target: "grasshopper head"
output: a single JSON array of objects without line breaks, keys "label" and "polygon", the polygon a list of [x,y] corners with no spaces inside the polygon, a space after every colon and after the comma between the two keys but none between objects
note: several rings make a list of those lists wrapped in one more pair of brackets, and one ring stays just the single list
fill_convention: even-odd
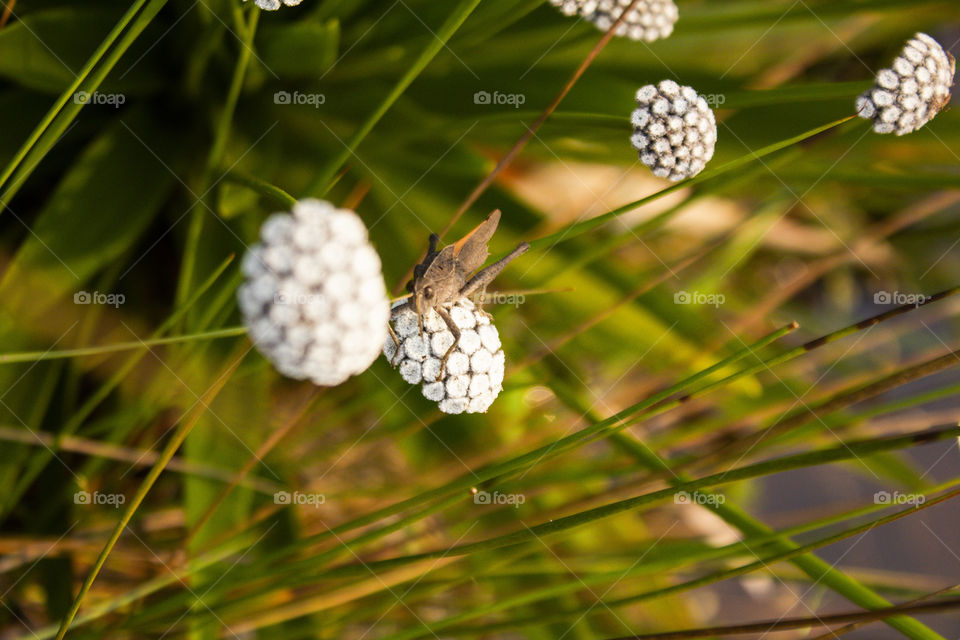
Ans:
[{"label": "grasshopper head", "polygon": [[413,296],[414,308],[418,318],[419,331],[422,338],[423,332],[423,315],[428,311],[436,306],[436,293],[434,289],[431,285],[414,286]]}]

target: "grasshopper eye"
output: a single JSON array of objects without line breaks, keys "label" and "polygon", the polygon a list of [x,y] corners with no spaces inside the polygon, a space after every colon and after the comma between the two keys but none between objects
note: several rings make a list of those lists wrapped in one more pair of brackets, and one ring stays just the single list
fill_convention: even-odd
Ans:
[{"label": "grasshopper eye", "polygon": [[430,286],[426,286],[423,290],[423,296],[428,299],[434,298],[433,297],[434,293],[432,287]]}]

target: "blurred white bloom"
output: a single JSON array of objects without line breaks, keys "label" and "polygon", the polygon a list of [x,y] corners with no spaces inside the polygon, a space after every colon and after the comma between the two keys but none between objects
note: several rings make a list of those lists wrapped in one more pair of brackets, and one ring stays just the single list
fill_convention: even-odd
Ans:
[{"label": "blurred white bloom", "polygon": [[242,267],[246,280],[238,291],[239,306],[251,339],[259,350],[283,374],[296,379],[309,379],[319,385],[334,386],[367,369],[377,357],[387,333],[389,306],[378,255],[369,242],[365,225],[353,211],[336,208],[328,202],[310,199],[297,202],[291,215],[279,212],[267,219],[261,228],[261,242],[250,247],[244,257]]},{"label": "blurred white bloom", "polygon": [[255,0],[256,5],[262,10],[273,11],[278,9],[282,6],[296,6],[300,4],[302,0],[280,0]]},{"label": "blurred white bloom", "polygon": [[392,337],[388,336],[383,344],[383,352],[391,364],[395,363],[402,377],[410,384],[421,384],[423,396],[437,403],[442,411],[449,414],[486,412],[501,390],[505,368],[505,358],[497,329],[485,314],[477,310],[471,301],[463,298],[449,308],[450,316],[461,332],[459,343],[447,360],[443,378],[438,380],[442,358],[454,341],[454,337],[439,314],[432,309],[424,315],[423,334],[421,338],[416,313],[408,307],[395,316],[392,324],[400,344],[400,355]]},{"label": "blurred white bloom", "polygon": [[689,86],[681,86],[671,80],[665,80],[656,85],[647,85],[637,90],[636,99],[639,106],[632,114],[631,120],[634,130],[631,140],[632,146],[639,151],[640,160],[653,171],[654,175],[676,181],[692,177],[701,172],[714,153],[717,134],[715,117],[705,99]]},{"label": "blurred white bloom", "polygon": [[899,136],[915,131],[931,120],[949,101],[955,70],[955,60],[941,45],[927,34],[917,33],[905,46],[890,68],[879,71],[873,88],[860,95],[855,103],[858,116],[873,121],[873,129],[880,134],[894,133]]},{"label": "blurred white bloom", "polygon": [[[644,40],[650,42],[668,37],[672,32],[678,17],[678,9],[672,0],[640,0],[617,27],[615,35],[629,38],[633,40]],[[570,16],[578,14],[601,30],[607,31],[630,5],[633,0],[551,0],[552,4],[558,7],[563,14]]]}]

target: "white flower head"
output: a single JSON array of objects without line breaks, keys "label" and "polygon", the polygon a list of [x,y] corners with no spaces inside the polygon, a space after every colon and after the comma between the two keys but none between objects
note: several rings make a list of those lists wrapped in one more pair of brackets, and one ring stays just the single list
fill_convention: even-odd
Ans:
[{"label": "white flower head", "polygon": [[478,310],[470,300],[463,298],[448,308],[450,316],[462,334],[456,347],[447,360],[442,379],[439,377],[442,357],[454,342],[454,336],[438,313],[432,309],[425,314],[421,336],[415,311],[408,307],[395,315],[392,324],[399,341],[399,348],[390,335],[383,344],[383,353],[409,384],[421,384],[424,397],[438,403],[440,410],[448,414],[486,412],[501,390],[505,368],[505,358],[497,329],[486,315]]},{"label": "white flower head", "polygon": [[915,131],[931,120],[949,101],[955,70],[955,59],[935,40],[925,33],[918,33],[909,40],[891,66],[878,72],[874,87],[860,95],[855,102],[858,116],[872,121],[874,131],[883,134],[894,133],[899,136]]},{"label": "white flower head", "polygon": [[297,202],[292,213],[275,213],[265,221],[260,230],[261,242],[249,247],[241,266],[246,280],[238,291],[238,302],[251,339],[259,350],[283,374],[296,379],[309,379],[318,385],[334,386],[367,369],[377,357],[388,331],[389,305],[378,255],[369,242],[366,228],[355,212],[345,209],[338,209],[328,202],[310,199]]},{"label": "white flower head", "polygon": [[[617,27],[614,33],[618,36],[650,42],[668,37],[672,32],[679,15],[677,7],[673,0],[641,0],[627,14]],[[606,31],[619,19],[634,0],[550,0],[553,5],[558,7],[563,14],[570,16],[578,14],[601,30]]]},{"label": "white flower head", "polygon": [[638,152],[641,161],[651,169],[656,176],[676,181],[692,177],[701,172],[714,154],[717,132],[715,117],[707,101],[689,86],[682,86],[671,80],[665,80],[656,85],[645,85],[636,92],[637,109],[630,115],[634,130],[630,143]]},{"label": "white flower head", "polygon": [[301,4],[302,0],[255,0],[256,4],[261,10],[272,11],[278,10],[281,6],[296,6]]}]

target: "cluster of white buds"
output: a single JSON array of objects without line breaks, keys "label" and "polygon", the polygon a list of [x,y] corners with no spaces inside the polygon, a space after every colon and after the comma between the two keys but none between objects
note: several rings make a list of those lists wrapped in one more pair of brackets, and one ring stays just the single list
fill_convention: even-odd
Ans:
[{"label": "cluster of white buds", "polygon": [[631,120],[634,130],[630,143],[639,153],[640,160],[653,171],[654,175],[676,181],[692,177],[701,172],[714,153],[717,136],[716,119],[706,100],[689,86],[681,86],[671,80],[665,80],[656,85],[647,85],[637,90],[636,99],[639,106],[632,114]]},{"label": "cluster of white buds", "polygon": [[859,116],[873,121],[873,129],[880,134],[894,133],[899,136],[915,131],[931,120],[949,101],[955,70],[955,60],[936,40],[924,33],[917,33],[905,46],[890,68],[879,71],[873,88],[857,97],[856,109]]},{"label": "cluster of white buds", "polygon": [[270,11],[274,11],[278,9],[282,6],[298,6],[303,0],[255,0],[256,5],[263,10]]},{"label": "cluster of white buds", "polygon": [[628,10],[634,0],[551,0],[552,4],[560,8],[561,12],[568,16],[578,14],[601,30],[607,31],[627,10],[627,14],[614,31],[615,35],[650,42],[668,37],[672,32],[679,15],[677,7],[672,0],[639,0],[633,8]]},{"label": "cluster of white buds", "polygon": [[267,219],[260,231],[261,242],[250,247],[244,257],[242,269],[247,281],[238,289],[239,306],[250,337],[258,349],[283,374],[296,379],[309,379],[317,385],[334,386],[367,369],[377,357],[386,336],[390,310],[378,255],[369,242],[366,226],[353,211],[336,208],[328,202],[310,199],[298,202],[293,208],[293,215],[278,212]]},{"label": "cluster of white buds", "polygon": [[476,308],[470,300],[462,298],[448,309],[450,317],[461,332],[459,341],[447,360],[441,377],[441,359],[456,339],[441,316],[432,308],[423,316],[423,333],[421,337],[416,311],[408,307],[395,313],[392,323],[399,345],[389,335],[383,344],[383,352],[390,363],[398,369],[404,380],[411,384],[421,384],[424,397],[438,403],[440,410],[449,414],[485,412],[501,391],[505,368],[505,357],[497,330],[487,315]]}]

